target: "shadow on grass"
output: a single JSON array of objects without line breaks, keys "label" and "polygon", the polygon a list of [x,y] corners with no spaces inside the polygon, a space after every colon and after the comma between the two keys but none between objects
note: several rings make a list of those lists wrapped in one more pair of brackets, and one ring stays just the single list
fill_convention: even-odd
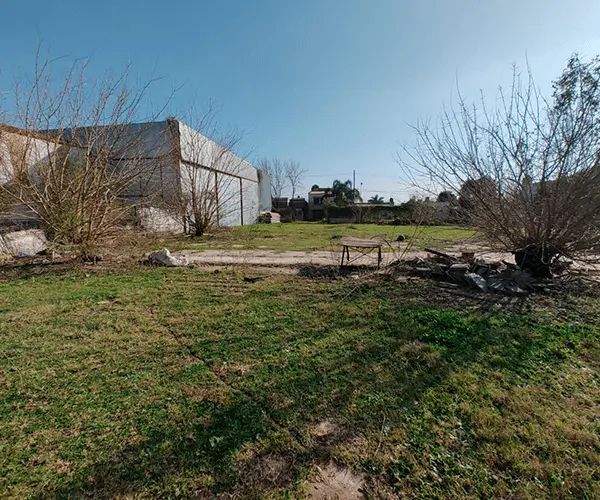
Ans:
[{"label": "shadow on grass", "polygon": [[73,260],[60,260],[53,262],[47,260],[47,259],[23,257],[12,262],[0,264],[0,280],[12,281],[16,278],[25,279],[34,276],[51,273],[56,274],[69,272],[74,266]]},{"label": "shadow on grass", "polygon": [[[38,498],[110,498],[129,495],[155,496],[176,495],[175,485],[180,484],[184,496],[198,498],[254,498],[267,493],[282,495],[286,488],[295,488],[313,464],[329,462],[333,448],[381,425],[381,415],[386,415],[389,422],[399,421],[416,408],[424,393],[438,387],[453,372],[470,363],[492,355],[497,369],[508,373],[521,374],[524,366],[541,353],[546,356],[545,348],[558,340],[550,332],[546,337],[532,335],[523,311],[524,300],[510,299],[512,312],[503,314],[501,320],[485,311],[474,318],[465,318],[464,313],[449,309],[415,307],[398,304],[390,313],[389,321],[379,322],[359,340],[360,335],[340,340],[336,348],[326,349],[308,356],[301,352],[288,356],[285,369],[277,362],[265,362],[246,379],[225,379],[234,395],[225,403],[199,407],[198,418],[179,425],[167,422],[160,428],[151,430],[145,442],[114,451],[110,458],[97,463],[54,490],[42,492]],[[309,429],[327,417],[345,422],[342,431],[326,439],[314,437]],[[339,331],[356,329],[354,318],[345,318],[335,327]],[[199,418],[208,410],[208,419]]]},{"label": "shadow on grass", "polygon": [[341,267],[338,265],[330,265],[326,266],[318,265],[306,265],[308,266],[303,266],[298,269],[298,276],[313,279],[331,279],[348,277],[360,273],[373,272],[376,267],[364,265],[350,265]]}]

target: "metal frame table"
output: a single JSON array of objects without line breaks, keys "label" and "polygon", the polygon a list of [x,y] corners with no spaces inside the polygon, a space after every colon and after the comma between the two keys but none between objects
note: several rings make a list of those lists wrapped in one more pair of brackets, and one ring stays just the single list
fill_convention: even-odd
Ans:
[{"label": "metal frame table", "polygon": [[[375,250],[377,250],[377,267],[380,267],[382,260],[382,247],[386,241],[380,238],[365,239],[367,238],[343,237],[340,241],[342,248],[342,255],[340,267],[343,267],[348,265],[360,258],[369,254]],[[361,254],[351,259],[349,250],[351,248]]]}]

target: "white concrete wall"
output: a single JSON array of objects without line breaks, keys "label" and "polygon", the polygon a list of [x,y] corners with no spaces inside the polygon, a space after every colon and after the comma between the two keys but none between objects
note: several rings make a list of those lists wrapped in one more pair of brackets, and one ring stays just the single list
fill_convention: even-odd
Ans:
[{"label": "white concrete wall", "polygon": [[258,176],[257,169],[253,167],[250,163],[238,157],[231,152],[226,151],[224,147],[205,137],[185,124],[178,122],[181,145],[181,157],[182,161],[229,173],[242,178],[253,181],[258,182]]},{"label": "white concrete wall", "polygon": [[262,170],[258,171],[259,185],[259,195],[260,211],[263,212],[272,210],[271,183],[271,179],[270,175],[266,172]]},{"label": "white concrete wall", "polygon": [[257,221],[260,211],[260,191],[258,183],[242,180],[242,193],[244,218],[243,219],[244,225],[255,224]]},{"label": "white concrete wall", "polygon": [[[190,165],[206,168],[195,168],[202,175],[209,171],[212,177],[217,170],[217,183],[219,190],[220,207],[218,224],[225,226],[245,225],[255,223],[260,212],[261,202],[260,198],[262,181],[259,185],[259,172],[251,164],[228,151],[218,144],[202,135],[179,121],[179,130],[181,145],[181,152],[182,190],[189,189],[184,178],[188,176]],[[265,180],[269,195],[269,208],[270,206],[270,177],[266,175]],[[197,185],[203,185],[204,181]]]},{"label": "white concrete wall", "polygon": [[4,185],[9,182],[12,178],[14,170],[13,160],[9,148],[9,146],[2,136],[0,134],[0,185]]},{"label": "white concrete wall", "polygon": [[176,216],[172,212],[156,207],[141,207],[137,212],[140,222],[145,229],[150,232],[164,232],[178,234],[184,232],[183,222],[180,217]]},{"label": "white concrete wall", "polygon": [[222,203],[219,220],[220,225],[225,226],[237,226],[242,224],[242,222],[247,223],[242,219],[240,183],[240,179],[222,174],[220,174],[220,184],[221,188],[220,197]]},{"label": "white concrete wall", "polygon": [[[12,131],[4,128],[0,124],[0,186],[10,183],[13,179],[16,168],[23,168],[25,165],[35,181],[35,167],[42,166],[54,152],[57,146],[55,142]],[[21,224],[35,224],[39,222],[37,215],[23,204],[15,202],[10,206],[6,207],[5,212],[0,215],[0,223],[11,227],[14,223]]]},{"label": "white concrete wall", "polygon": [[42,139],[25,135],[20,133],[4,130],[0,128],[0,183],[3,185],[12,180],[16,166],[25,164],[30,171],[36,166],[47,160],[53,153],[56,148],[56,144],[52,141],[46,141]]},{"label": "white concrete wall", "polygon": [[[270,179],[268,175],[261,176],[251,164],[179,121],[163,122],[130,125],[128,129],[114,132],[119,136],[121,145],[136,145],[133,151],[117,147],[119,156],[124,159],[129,168],[144,168],[147,174],[126,193],[132,203],[149,193],[158,193],[153,197],[144,199],[144,210],[138,210],[143,226],[150,231],[172,231],[179,226],[173,219],[173,210],[164,210],[180,192],[190,198],[194,176],[196,189],[213,189],[215,185],[215,170],[217,174],[217,185],[219,190],[220,208],[218,218],[215,213],[214,222],[225,226],[256,223],[261,205],[261,192],[268,193],[268,201],[263,201],[263,205],[270,207]],[[76,135],[84,135],[88,131],[81,129]],[[145,160],[135,160],[136,156],[144,156]],[[179,136],[179,144],[174,140]],[[180,152],[180,160],[176,159]]]}]

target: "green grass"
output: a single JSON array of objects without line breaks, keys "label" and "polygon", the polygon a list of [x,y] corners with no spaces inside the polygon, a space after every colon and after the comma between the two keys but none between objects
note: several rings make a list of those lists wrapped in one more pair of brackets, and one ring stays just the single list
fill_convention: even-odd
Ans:
[{"label": "green grass", "polygon": [[[230,498],[302,498],[313,467],[333,461],[364,475],[373,497],[440,498],[598,498],[600,494],[600,365],[598,299],[563,296],[532,300],[512,299],[501,304],[466,299],[461,303],[448,292],[422,284],[367,283],[357,287],[355,280],[316,280],[278,275],[250,285],[233,273],[208,274],[188,269],[148,270],[96,274],[76,271],[0,283],[0,498]],[[317,437],[311,429],[326,420],[336,425],[330,436]]]},{"label": "green grass", "polygon": [[452,226],[387,226],[372,224],[342,224],[330,225],[318,223],[298,223],[252,225],[234,227],[229,230],[206,236],[182,241],[169,242],[169,248],[186,249],[265,249],[279,251],[327,251],[337,244],[342,236],[349,236],[365,238],[382,237],[392,242],[401,234],[410,237],[415,236],[417,247],[434,246],[442,248],[451,243],[458,243],[463,240],[472,238],[477,234],[472,229]]}]

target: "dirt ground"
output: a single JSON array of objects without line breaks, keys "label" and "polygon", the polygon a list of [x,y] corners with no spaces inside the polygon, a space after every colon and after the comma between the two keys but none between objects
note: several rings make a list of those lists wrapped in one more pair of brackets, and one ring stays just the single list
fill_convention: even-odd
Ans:
[{"label": "dirt ground", "polygon": [[[341,260],[341,248],[337,251],[295,251],[277,252],[270,250],[215,250],[195,251],[187,250],[173,253],[178,256],[185,256],[190,263],[202,265],[241,265],[294,267],[307,265],[324,266],[339,265]],[[382,259],[383,267],[400,258],[409,259],[420,257],[425,258],[431,255],[426,252],[418,249],[406,251],[405,247],[400,247],[392,252],[383,252]],[[476,251],[476,257],[481,257],[487,260],[498,260],[507,259],[512,261],[512,255],[508,253],[493,253],[481,248],[466,248],[462,246],[447,249],[447,253],[459,256],[461,251],[468,250]],[[358,252],[351,252],[350,254],[353,265],[366,266],[377,266],[377,253],[373,252],[362,257]]]}]

